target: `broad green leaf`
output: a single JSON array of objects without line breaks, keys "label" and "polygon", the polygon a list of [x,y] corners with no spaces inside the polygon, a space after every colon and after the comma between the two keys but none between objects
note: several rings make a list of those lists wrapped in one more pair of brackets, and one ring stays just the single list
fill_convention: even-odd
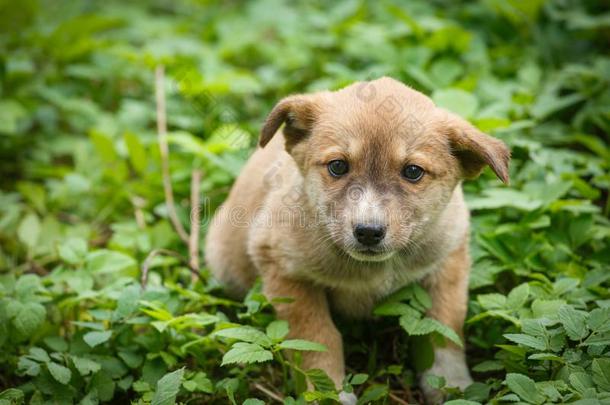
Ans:
[{"label": "broad green leaf", "polygon": [[593,360],[592,365],[593,376],[593,380],[598,387],[603,391],[610,392],[610,358],[598,358]]},{"label": "broad green leaf", "polygon": [[586,312],[578,311],[569,305],[563,305],[559,308],[558,315],[559,319],[564,327],[565,330],[568,337],[573,340],[582,340],[588,333],[588,329],[586,325],[587,319]]},{"label": "broad green leaf", "polygon": [[0,400],[3,400],[8,401],[7,404],[20,403],[22,403],[24,396],[24,392],[18,389],[12,388],[10,388],[0,392]]},{"label": "broad green leaf", "polygon": [[10,99],[0,100],[0,135],[6,134],[7,135],[13,135],[17,134],[20,128],[20,124],[26,119],[29,114],[26,108],[20,103],[15,100]]},{"label": "broad green leaf", "polygon": [[544,401],[544,397],[538,392],[535,382],[530,378],[524,375],[515,373],[507,373],[505,381],[507,386],[523,400],[532,404],[540,404]]},{"label": "broad green leaf", "polygon": [[586,393],[589,389],[593,387],[593,381],[592,377],[588,374],[583,372],[573,372],[575,373],[570,373],[568,377],[571,385],[577,391],[582,394]]},{"label": "broad green leaf", "polygon": [[58,250],[60,258],[66,262],[70,264],[78,264],[84,261],[88,250],[87,243],[84,239],[80,238],[69,238],[58,246]]},{"label": "broad green leaf", "polygon": [[266,331],[267,336],[274,341],[279,341],[283,339],[288,335],[289,331],[289,326],[288,322],[281,320],[277,320],[272,322],[267,326]]},{"label": "broad green leaf", "polygon": [[318,343],[305,340],[297,339],[292,339],[290,340],[286,340],[282,342],[278,345],[281,349],[287,349],[303,351],[316,351],[323,352],[328,350],[324,345]]},{"label": "broad green leaf", "polygon": [[539,337],[532,336],[525,334],[504,334],[504,337],[511,341],[524,346],[538,350],[542,350],[543,351],[548,349],[547,345],[543,338]]},{"label": "broad green leaf", "polygon": [[116,385],[112,378],[103,370],[100,370],[92,377],[91,382],[91,387],[97,391],[100,401],[106,402],[111,400],[114,396]]},{"label": "broad green leaf", "polygon": [[414,317],[418,317],[420,313],[407,304],[400,302],[388,302],[377,306],[374,310],[374,314],[380,316],[400,316],[409,314]]},{"label": "broad green leaf", "polygon": [[55,380],[65,385],[68,384],[72,376],[70,369],[56,363],[50,362],[47,365],[48,370]]},{"label": "broad green leaf", "polygon": [[215,332],[216,336],[238,340],[251,343],[255,343],[264,347],[269,347],[272,343],[271,339],[264,333],[252,327],[246,326],[239,326],[241,327],[236,327],[224,329]]},{"label": "broad green leaf", "polygon": [[535,318],[539,318],[558,319],[559,308],[566,303],[564,300],[551,300],[535,299],[532,304],[532,308],[533,314]]},{"label": "broad green leaf", "polygon": [[75,356],[70,356],[73,362],[75,367],[82,376],[93,374],[99,371],[102,366],[97,362],[88,358]]},{"label": "broad green leaf", "polygon": [[438,106],[456,113],[465,118],[470,118],[474,116],[478,108],[479,103],[477,98],[470,93],[460,89],[454,88],[442,90],[436,90],[432,95],[432,99]]},{"label": "broad green leaf", "polygon": [[147,167],[147,158],[146,149],[145,149],[137,135],[131,132],[127,132],[124,136],[124,140],[129,154],[130,161],[133,167],[136,171],[140,173],[144,173]]},{"label": "broad green leaf", "polygon": [[140,296],[141,290],[140,286],[136,285],[132,285],[124,289],[119,297],[116,308],[113,315],[114,319],[122,319],[127,317],[133,313],[138,307]]},{"label": "broad green leaf", "polygon": [[330,378],[323,370],[319,369],[310,369],[305,372],[307,378],[315,388],[317,390],[321,392],[335,392],[336,388],[334,382]]},{"label": "broad green leaf", "polygon": [[45,350],[38,347],[33,347],[29,349],[28,357],[36,361],[45,363],[50,361],[50,358]]},{"label": "broad green leaf", "polygon": [[87,268],[91,273],[113,273],[118,272],[135,267],[136,261],[131,256],[117,251],[102,249],[89,253],[86,258]]},{"label": "broad green leaf", "polygon": [[272,360],[273,356],[271,352],[257,344],[251,343],[237,342],[232,347],[223,357],[221,365],[237,363],[258,363]]},{"label": "broad green leaf", "polygon": [[19,304],[19,309],[12,322],[16,331],[22,339],[31,337],[42,325],[46,316],[46,309],[40,304],[32,302],[23,304]]},{"label": "broad green leaf", "polygon": [[259,399],[253,398],[248,398],[241,404],[244,405],[265,405],[265,402]]},{"label": "broad green leaf", "polygon": [[508,295],[506,301],[506,307],[512,309],[516,309],[520,308],[524,305],[528,298],[530,289],[528,283],[524,283],[519,286],[513,289]]},{"label": "broad green leaf", "polygon": [[181,386],[184,373],[184,368],[182,368],[166,374],[157,382],[155,393],[150,405],[171,405],[175,404],[176,397]]},{"label": "broad green leaf", "polygon": [[112,331],[92,331],[87,333],[83,336],[83,340],[91,347],[97,346],[109,340],[112,335]]},{"label": "broad green leaf", "polygon": [[29,249],[33,249],[36,245],[39,239],[41,230],[41,224],[39,219],[36,214],[31,213],[25,216],[19,225],[17,232],[18,237],[20,241],[26,245]]},{"label": "broad green leaf", "polygon": [[490,310],[495,309],[502,309],[506,307],[507,298],[503,294],[492,293],[490,294],[481,294],[477,296],[477,300],[483,308]]},{"label": "broad green leaf", "polygon": [[367,381],[369,377],[367,374],[363,374],[362,373],[358,374],[355,374],[355,375],[351,377],[350,381],[349,381],[351,385],[360,385]]},{"label": "broad green leaf", "polygon": [[20,373],[31,376],[37,376],[40,372],[41,367],[39,363],[25,356],[21,356],[18,361],[17,368]]}]

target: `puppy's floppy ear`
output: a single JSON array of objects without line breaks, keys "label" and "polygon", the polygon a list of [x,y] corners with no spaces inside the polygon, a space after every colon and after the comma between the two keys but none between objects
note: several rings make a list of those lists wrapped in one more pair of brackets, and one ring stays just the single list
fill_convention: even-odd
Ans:
[{"label": "puppy's floppy ear", "polygon": [[507,185],[509,182],[509,171],[510,151],[506,145],[500,140],[485,134],[460,117],[454,114],[446,112],[447,116],[446,125],[447,134],[449,138],[453,154],[459,159],[462,169],[464,177],[472,179],[478,177],[485,165],[489,165],[499,179]]},{"label": "puppy's floppy ear", "polygon": [[308,135],[319,113],[320,108],[317,95],[313,94],[311,95],[295,95],[286,97],[276,104],[276,105],[267,117],[262,129],[259,143],[262,148],[271,140],[278,130],[281,125],[285,122],[284,134],[287,142],[287,146],[292,145]]}]

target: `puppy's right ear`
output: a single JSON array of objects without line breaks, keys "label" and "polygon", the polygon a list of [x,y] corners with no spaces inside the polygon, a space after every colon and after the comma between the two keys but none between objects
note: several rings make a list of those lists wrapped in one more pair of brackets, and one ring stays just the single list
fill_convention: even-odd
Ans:
[{"label": "puppy's right ear", "polygon": [[277,132],[281,125],[285,122],[284,134],[286,138],[287,146],[293,145],[308,135],[317,118],[320,109],[316,95],[293,95],[283,99],[275,106],[266,119],[262,129],[259,143],[262,148],[270,141]]}]

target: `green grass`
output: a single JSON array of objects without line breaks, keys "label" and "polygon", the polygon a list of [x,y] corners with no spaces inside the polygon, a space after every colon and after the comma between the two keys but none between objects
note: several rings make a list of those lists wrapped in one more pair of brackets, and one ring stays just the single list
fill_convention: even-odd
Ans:
[{"label": "green grass", "polygon": [[[156,130],[154,67],[165,65],[171,177],[179,220],[188,230],[191,172],[202,170],[203,223],[220,203],[255,143],[263,119],[275,102],[289,93],[339,88],[354,81],[388,74],[430,95],[437,103],[464,116],[481,129],[505,141],[512,148],[511,187],[505,187],[487,170],[479,180],[464,184],[468,203],[473,212],[472,270],[465,344],[475,383],[464,392],[445,387],[454,404],[515,402],[610,404],[610,174],[610,57],[606,56],[610,37],[610,16],[602,1],[379,1],[298,2],[255,0],[247,3],[194,1],[106,2],[24,0],[17,3],[0,2],[0,403],[228,403],[270,403],[281,396],[287,405],[337,396],[324,373],[300,370],[298,354],[289,361],[282,349],[320,350],[309,342],[285,341],[286,324],[274,320],[271,306],[255,287],[243,303],[228,299],[205,270],[195,282],[185,262],[189,251],[171,226],[164,198]],[[399,318],[426,311],[426,293],[412,285],[367,323],[337,319],[345,337],[349,376],[344,388],[356,391],[363,402],[422,401],[415,375],[430,363],[430,339],[437,339],[443,328],[426,336],[402,329]],[[149,268],[146,289],[139,287],[142,267]],[[317,389],[303,394],[308,379]],[[441,378],[430,382],[443,388]]]}]

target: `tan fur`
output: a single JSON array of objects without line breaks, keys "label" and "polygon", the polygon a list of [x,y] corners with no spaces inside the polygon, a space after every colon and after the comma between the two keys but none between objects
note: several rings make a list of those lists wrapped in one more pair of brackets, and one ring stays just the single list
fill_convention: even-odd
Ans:
[{"label": "tan fur", "polygon": [[[370,82],[357,83],[338,91],[291,96],[281,101],[270,114],[261,132],[261,147],[248,161],[225,203],[212,220],[207,237],[206,260],[216,277],[236,295],[244,294],[258,275],[262,277],[265,294],[271,297],[291,296],[294,303],[276,305],[277,315],[290,323],[292,336],[317,341],[326,345],[330,350],[323,354],[308,353],[303,356],[307,367],[324,368],[339,387],[344,374],[341,338],[331,319],[330,309],[352,316],[369,317],[375,304],[392,292],[414,281],[422,280],[429,289],[433,300],[431,315],[460,333],[466,310],[469,262],[467,247],[469,216],[461,190],[461,179],[474,177],[488,164],[503,181],[508,181],[509,152],[503,143],[482,133],[460,118],[436,107],[428,97],[392,79],[383,78]],[[353,226],[362,221],[377,221],[387,226],[386,235],[374,258],[364,257],[353,235]],[[400,174],[405,164],[417,164],[426,170],[424,177],[417,183],[408,182]],[[335,158],[349,161],[349,173],[339,179],[329,176],[327,163]],[[461,375],[455,378],[462,384],[470,377]],[[434,369],[444,370],[447,365],[438,363]],[[443,353],[439,358],[454,358]]]}]

